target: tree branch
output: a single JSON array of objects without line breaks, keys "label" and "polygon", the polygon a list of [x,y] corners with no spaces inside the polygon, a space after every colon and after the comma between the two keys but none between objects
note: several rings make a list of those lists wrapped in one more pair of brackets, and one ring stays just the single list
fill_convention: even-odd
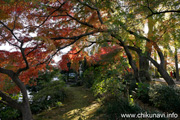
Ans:
[{"label": "tree branch", "polygon": [[80,1],[82,0],[77,0],[78,2],[90,8],[91,9],[96,10],[100,23],[103,24],[103,22],[99,9],[97,7],[93,7],[88,4],[85,4],[87,3]]},{"label": "tree branch", "polygon": [[78,36],[68,37],[60,37],[50,38],[53,40],[68,39],[71,40],[77,40],[85,36],[92,35],[98,32],[103,32],[99,30],[100,31],[94,31],[87,33],[82,34]]},{"label": "tree branch", "polygon": [[2,24],[6,29],[10,31],[12,35],[17,41],[21,42],[21,39],[20,41],[14,33],[13,34],[13,29],[11,29],[1,21],[0,20],[0,24]]},{"label": "tree branch", "polygon": [[[1,91],[0,91],[0,95],[2,97],[2,100],[0,100],[2,103],[8,105],[19,110],[21,109],[21,104],[18,103],[17,101],[14,100],[11,97]],[[3,101],[2,101],[3,100]],[[5,101],[5,102],[4,101]]]},{"label": "tree branch", "polygon": [[1,35],[2,38],[3,36],[3,39],[11,45],[16,47],[19,48],[21,48],[19,46],[8,41],[5,37],[6,36]]},{"label": "tree branch", "polygon": [[147,18],[157,14],[170,13],[180,13],[180,10],[164,10],[166,11],[154,12],[146,17]]},{"label": "tree branch", "polygon": [[18,69],[16,73],[18,75],[23,71],[27,70],[28,68],[29,70],[29,64],[26,58],[26,56],[24,52],[25,49],[23,48],[19,49],[21,50],[21,53],[24,61],[26,65],[26,67]]},{"label": "tree branch", "polygon": [[86,22],[83,22],[72,16],[70,14],[66,13],[67,15],[68,16],[79,23],[92,28],[96,28],[94,26]]},{"label": "tree branch", "polygon": [[61,9],[61,7],[69,0],[66,0],[66,1],[62,3],[59,7],[49,14],[46,18],[41,24],[37,26],[37,28],[41,27],[49,18],[50,16],[60,9]]},{"label": "tree branch", "polygon": [[80,50],[75,53],[67,53],[70,54],[78,54],[84,49],[91,46],[97,42],[92,42],[92,43],[86,46],[83,46]]}]

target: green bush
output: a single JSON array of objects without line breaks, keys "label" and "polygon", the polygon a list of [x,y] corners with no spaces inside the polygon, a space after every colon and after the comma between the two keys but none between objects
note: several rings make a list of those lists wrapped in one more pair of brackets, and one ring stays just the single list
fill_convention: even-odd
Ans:
[{"label": "green bush", "polygon": [[33,113],[38,113],[42,111],[43,110],[48,109],[48,108],[57,106],[60,102],[64,101],[65,96],[66,97],[63,86],[65,85],[64,81],[53,81],[49,83],[43,85],[43,89],[39,90],[37,93],[33,93],[33,102],[31,104],[31,109]]},{"label": "green bush", "polygon": [[[133,102],[130,101],[132,100],[123,97],[111,96],[107,97],[101,102],[103,103],[102,107],[99,108],[96,113],[96,116],[101,116],[103,120],[132,120],[130,119],[137,120],[147,119],[150,120],[147,118],[124,118],[123,119],[122,114],[135,114],[133,115],[142,114],[140,113],[145,114],[163,114],[162,112],[154,110],[150,110],[142,108],[137,104]],[[152,118],[152,120],[169,120],[166,118]]]},{"label": "green bush", "polygon": [[93,72],[93,75],[90,74],[89,76],[93,78],[91,82],[92,82],[92,86],[91,88],[93,91],[95,95],[101,96],[105,96],[109,94],[118,95],[122,94],[122,92],[127,92],[126,88],[126,84],[122,84],[126,81],[123,78],[124,70],[121,65],[122,64],[108,64],[110,65],[106,65],[93,68],[89,69],[87,69],[91,72]]},{"label": "green bush", "polygon": [[0,104],[0,120],[20,120],[18,119],[20,116],[20,111],[19,111],[8,106],[3,106],[5,105]]},{"label": "green bush", "polygon": [[[18,110],[11,107],[7,106],[3,104],[0,104],[0,120],[20,120],[21,114],[19,110],[18,112]],[[13,99],[17,100],[19,96],[19,94],[18,94],[15,96],[10,95]]]},{"label": "green bush", "polygon": [[163,85],[158,85],[160,84],[151,86],[150,90],[149,91],[150,101],[152,101],[155,107],[156,107],[166,112],[173,112],[180,113],[180,89],[179,87],[175,87]]},{"label": "green bush", "polygon": [[127,114],[125,113],[129,114],[127,113],[132,114],[134,114],[142,112],[142,110],[139,106],[135,104],[131,104],[128,99],[124,98],[112,97],[112,95],[110,99],[109,97],[107,101],[106,98],[103,103],[104,107],[104,114],[106,115],[106,119],[109,120],[118,120],[122,119],[121,114]]},{"label": "green bush", "polygon": [[149,99],[149,93],[150,85],[147,83],[137,83],[138,87],[137,86],[136,92],[137,94],[136,95],[138,99],[139,99],[144,103],[152,103],[149,101],[150,97]]},{"label": "green bush", "polygon": [[[60,80],[64,79],[61,77],[63,77],[62,74],[59,73],[59,70],[54,68],[53,71],[48,70],[44,72],[40,71],[38,74],[38,78],[34,79],[30,79],[29,83],[32,85],[28,85],[27,83],[26,87],[28,90],[28,91],[32,92],[36,92],[42,89],[43,89],[44,85],[50,83],[53,79],[54,78],[58,78]],[[35,83],[37,84],[34,84]]]},{"label": "green bush", "polygon": [[83,74],[83,78],[82,76],[83,83],[87,88],[91,88],[92,87],[94,83],[96,78],[98,77],[101,70],[101,67],[97,67],[93,66],[91,67],[89,67]]}]

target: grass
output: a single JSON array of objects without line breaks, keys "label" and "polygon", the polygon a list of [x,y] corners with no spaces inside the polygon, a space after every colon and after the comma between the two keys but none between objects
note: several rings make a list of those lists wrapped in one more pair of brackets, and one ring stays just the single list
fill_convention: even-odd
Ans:
[{"label": "grass", "polygon": [[94,97],[89,90],[86,89],[82,87],[67,87],[66,92],[68,97],[63,104],[63,106],[51,109],[43,112],[39,114],[34,116],[34,119],[37,120],[90,120],[94,115],[94,114],[99,107],[100,105],[99,103],[95,101]]}]

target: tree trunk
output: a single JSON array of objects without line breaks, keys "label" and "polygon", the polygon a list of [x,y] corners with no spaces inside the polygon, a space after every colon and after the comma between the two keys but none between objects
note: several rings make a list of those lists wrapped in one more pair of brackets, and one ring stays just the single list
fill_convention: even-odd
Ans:
[{"label": "tree trunk", "polygon": [[166,71],[167,69],[167,53],[168,52],[164,51],[164,60],[165,62],[164,67]]},{"label": "tree trunk", "polygon": [[[120,45],[123,46],[124,49],[128,59],[129,63],[131,66],[134,72],[134,76],[137,82],[142,82],[139,76],[139,71],[134,60],[133,59],[131,54],[128,48],[121,39],[117,39],[120,41]],[[114,37],[113,34],[112,36]]]},{"label": "tree trunk", "polygon": [[[158,73],[157,68],[154,68],[154,75],[155,77],[159,77]],[[158,52],[154,51],[154,60],[157,61],[157,53]]]},{"label": "tree trunk", "polygon": [[[164,57],[161,51],[156,44],[155,44],[158,54],[160,58],[161,63],[159,65],[156,60],[155,60],[150,56],[146,56],[146,59],[149,59],[157,69],[158,71],[167,83],[169,85],[173,85],[171,86],[175,85],[174,81],[173,80],[169,75],[165,69],[164,66],[165,60],[164,62]],[[128,48],[135,51],[139,54],[143,54],[141,49],[140,48],[132,47],[128,46]]]},{"label": "tree trunk", "polygon": [[[164,67],[164,64],[158,64],[157,61],[156,61],[149,56],[148,57],[148,58],[153,64],[157,69],[158,71],[167,83],[168,85],[173,86],[175,85],[175,83],[172,78],[171,78],[167,72]],[[161,63],[163,63],[163,59],[162,58],[163,58],[162,53],[158,54],[160,55],[161,59]]]},{"label": "tree trunk", "polygon": [[22,120],[33,120],[33,118],[30,108],[29,101],[28,103],[24,102],[21,108],[22,118]]},{"label": "tree trunk", "polygon": [[[23,72],[23,69],[20,69],[19,68],[19,72],[16,72],[16,73],[11,70],[8,70],[0,67],[0,73],[8,75],[12,80],[19,88],[23,96],[23,102],[21,103],[18,102],[13,99],[8,95],[1,91],[0,92],[0,97],[2,97],[2,100],[1,98],[0,102],[10,106],[21,111],[22,115],[22,119],[25,120],[33,120],[33,119],[29,103],[27,91],[25,86],[23,82],[19,79],[19,75],[21,71],[22,70]],[[23,68],[25,69],[29,68],[27,67],[25,68]]]},{"label": "tree trunk", "polygon": [[162,77],[164,78],[168,85],[172,86],[175,85],[174,81],[173,80],[169,75],[165,69],[161,67],[159,67],[158,70]]},{"label": "tree trunk", "polygon": [[146,81],[149,82],[151,81],[151,79],[150,75],[148,71],[149,71],[149,60],[144,56],[140,54],[138,54],[139,56],[139,66],[140,70],[139,71],[139,75],[143,83],[144,82]]},{"label": "tree trunk", "polygon": [[179,75],[178,62],[177,52],[176,51],[175,58],[175,62],[176,74],[176,81],[179,81]]}]

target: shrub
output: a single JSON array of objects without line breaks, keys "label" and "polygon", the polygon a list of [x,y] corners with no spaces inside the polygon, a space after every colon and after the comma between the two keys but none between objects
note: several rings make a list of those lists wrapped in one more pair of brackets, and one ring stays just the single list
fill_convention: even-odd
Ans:
[{"label": "shrub", "polygon": [[66,84],[62,81],[53,81],[51,82],[43,85],[43,89],[39,90],[37,93],[33,93],[33,102],[31,104],[31,109],[33,113],[37,113],[42,111],[43,110],[50,108],[48,107],[53,107],[58,105],[58,103],[62,102],[66,96],[64,90],[63,86]]},{"label": "shrub", "polygon": [[108,96],[112,94],[113,95],[118,96],[123,94],[123,91],[126,95],[127,90],[125,89],[126,85],[127,84],[122,84],[124,83],[124,79],[122,77],[123,70],[122,72],[122,66],[114,64],[113,65],[101,66],[95,68],[93,84],[91,88],[95,95],[100,96]]},{"label": "shrub", "polygon": [[150,99],[150,101],[152,101],[155,107],[156,107],[166,112],[173,112],[180,113],[180,108],[179,110],[180,104],[180,88],[176,87],[169,86],[163,85],[155,85],[151,86],[149,93]]},{"label": "shrub", "polygon": [[0,104],[0,120],[18,120],[18,119],[20,116],[20,111],[19,111],[8,106],[3,106],[5,105]]},{"label": "shrub", "polygon": [[[126,98],[114,96],[112,95],[113,96],[106,97],[103,101],[103,106],[98,109],[96,113],[96,116],[101,116],[103,120],[132,120],[130,119],[136,120],[147,119],[151,119],[149,118],[145,118],[148,116],[139,116],[143,118],[127,118],[129,117],[124,118],[123,119],[122,114],[135,114],[133,115],[142,114],[147,114],[151,115],[155,114],[162,115],[163,113],[159,111],[154,110],[150,110],[142,108],[137,104]],[[163,118],[163,115],[162,118],[150,118],[153,120],[168,120],[167,118]]]},{"label": "shrub", "polygon": [[[3,104],[0,104],[0,120],[20,120],[21,112],[20,114],[20,110],[19,112],[18,110],[11,107],[7,106]],[[18,99],[18,95],[14,96],[12,96],[12,98],[17,100]]]},{"label": "shrub", "polygon": [[30,79],[29,83],[31,84],[27,84],[26,87],[28,90],[28,91],[32,92],[36,92],[42,89],[43,89],[44,85],[50,83],[53,79],[54,78],[58,78],[56,79],[62,80],[63,78],[62,74],[60,74],[58,69],[53,69],[53,71],[48,70],[44,72],[40,71],[38,74],[38,78],[34,79]]},{"label": "shrub", "polygon": [[149,100],[149,91],[150,85],[147,83],[137,83],[138,86],[136,90],[138,99],[139,99],[144,103],[151,103]]},{"label": "shrub", "polygon": [[101,70],[101,67],[99,67],[95,66],[97,67],[93,66],[91,67],[89,67],[83,74],[83,79],[82,77],[83,83],[87,88],[91,88],[92,87],[94,83],[96,78],[100,76],[100,74],[99,74]]},{"label": "shrub", "polygon": [[117,120],[124,119],[121,116],[121,114],[127,114],[125,113],[133,114],[140,113],[142,110],[139,106],[135,104],[131,104],[128,99],[124,98],[111,97],[111,99],[108,98],[108,100],[104,100],[103,104],[104,106],[104,114],[106,114],[106,119],[109,120]]}]

